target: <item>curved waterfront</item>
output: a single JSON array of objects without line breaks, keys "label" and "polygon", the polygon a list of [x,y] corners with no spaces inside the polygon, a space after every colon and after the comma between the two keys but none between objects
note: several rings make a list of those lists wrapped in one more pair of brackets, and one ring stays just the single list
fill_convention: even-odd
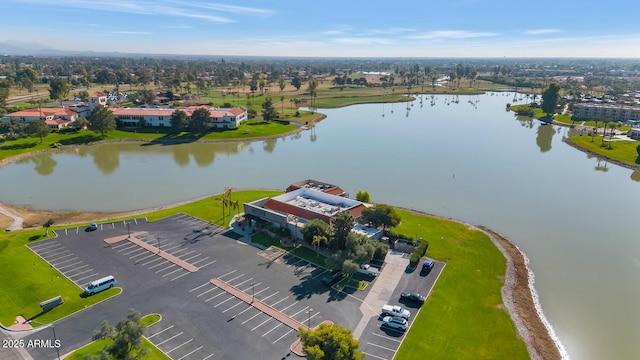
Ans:
[{"label": "curved waterfront", "polygon": [[359,190],[369,190],[373,201],[407,207],[483,225],[500,232],[521,248],[530,259],[542,308],[571,357],[577,359],[640,358],[640,346],[636,341],[640,332],[640,315],[635,306],[640,298],[640,290],[635,286],[640,270],[640,252],[632,216],[640,211],[639,183],[633,171],[590,158],[560,141],[568,129],[546,125],[525,118],[517,119],[505,110],[507,102],[513,103],[513,94],[498,94],[481,96],[425,96],[411,103],[361,105],[322,111],[329,116],[313,129],[281,139],[244,143],[165,145],[119,144],[97,145],[29,158],[0,169],[0,201],[43,209],[72,209],[111,211],[151,207],[223,191],[225,186],[240,188],[282,188],[294,181],[311,178],[338,184],[354,195]]}]

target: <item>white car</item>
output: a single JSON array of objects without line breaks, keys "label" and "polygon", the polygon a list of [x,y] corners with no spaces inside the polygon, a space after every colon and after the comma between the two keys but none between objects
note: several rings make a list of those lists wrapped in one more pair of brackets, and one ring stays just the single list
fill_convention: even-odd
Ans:
[{"label": "white car", "polygon": [[407,320],[403,318],[399,317],[398,317],[387,316],[383,318],[382,325],[383,326],[391,328],[402,331],[406,331],[407,327]]},{"label": "white car", "polygon": [[382,315],[384,316],[388,316],[401,317],[405,319],[408,319],[411,315],[409,311],[400,306],[396,305],[384,305],[382,308]]}]

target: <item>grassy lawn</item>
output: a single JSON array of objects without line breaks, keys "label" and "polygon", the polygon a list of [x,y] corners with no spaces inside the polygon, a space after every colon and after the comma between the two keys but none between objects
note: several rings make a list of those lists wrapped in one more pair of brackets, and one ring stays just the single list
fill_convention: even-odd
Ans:
[{"label": "grassy lawn", "polygon": [[[86,355],[99,355],[104,347],[110,345],[113,341],[107,338],[103,338],[92,342],[74,351],[64,358],[66,360],[83,360]],[[158,349],[145,338],[143,338],[141,348],[147,348],[151,350],[151,352],[141,358],[147,360],[169,360],[170,358]],[[160,314],[151,314],[143,317],[141,320],[147,327],[155,323],[160,320]]]},{"label": "grassy lawn", "polygon": [[344,289],[344,287],[350,287],[359,290],[365,290],[368,285],[368,283],[364,281],[359,281],[349,277],[347,277],[337,283],[334,287],[340,291]]},{"label": "grassy lawn", "polygon": [[603,147],[602,142],[602,136],[595,136],[592,143],[592,137],[587,135],[582,136],[577,136],[569,138],[570,141],[579,146],[587,149],[604,157],[613,159],[635,166],[640,167],[640,157],[635,149],[640,143],[637,141],[614,141],[610,143],[611,149],[606,141]]},{"label": "grassy lawn", "polygon": [[[39,323],[48,323],[80,310],[119,293],[122,289],[116,288],[107,290],[89,297],[81,297],[82,290],[64,277],[56,270],[26,247],[27,244],[44,239],[43,230],[34,230],[5,233],[0,236],[0,261],[4,267],[0,274],[0,305],[0,321],[5,327],[14,324],[17,315],[23,315],[27,320],[33,319]],[[39,302],[61,295],[64,303],[47,312],[42,314]]]},{"label": "grassy lawn", "polygon": [[325,266],[325,256],[317,253],[313,250],[301,245],[298,245],[294,247],[285,247],[280,243],[280,239],[272,237],[263,233],[259,233],[252,236],[252,242],[257,243],[263,246],[267,247],[271,246],[276,247],[286,252],[290,253],[308,261],[317,264],[321,266]]},{"label": "grassy lawn", "polygon": [[417,354],[422,354],[424,358],[441,359],[530,359],[524,342],[519,338],[507,312],[502,306],[501,289],[506,269],[506,259],[485,234],[458,223],[426,216],[415,215],[405,210],[398,210],[403,220],[396,230],[400,233],[422,237],[430,242],[427,256],[445,262],[446,265],[432,293],[423,306],[397,354],[396,359],[412,359]]}]

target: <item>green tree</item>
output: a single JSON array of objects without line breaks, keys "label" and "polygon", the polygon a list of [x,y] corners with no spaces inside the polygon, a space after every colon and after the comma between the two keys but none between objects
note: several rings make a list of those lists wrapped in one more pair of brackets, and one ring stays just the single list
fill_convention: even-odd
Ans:
[{"label": "green tree", "polygon": [[319,246],[327,243],[327,237],[323,235],[314,235],[312,239],[311,245],[315,247],[316,249],[317,255],[319,255]]},{"label": "green tree", "polygon": [[4,107],[9,96],[10,86],[10,85],[9,81],[4,80],[0,80],[0,106]]},{"label": "green tree", "polygon": [[204,108],[197,108],[192,114],[191,119],[189,123],[189,129],[192,131],[196,131],[203,132],[208,130],[210,122],[210,113],[208,109]]},{"label": "green tree", "polygon": [[47,136],[51,131],[51,127],[50,129],[46,124],[44,120],[34,120],[29,124],[28,129],[28,131],[30,134],[38,136],[40,139],[40,143],[44,142],[43,141],[43,138]]},{"label": "green tree", "polygon": [[69,93],[69,84],[65,81],[59,78],[60,77],[56,77],[50,80],[49,92],[51,100],[60,100],[61,106],[63,100]]},{"label": "green tree", "polygon": [[326,238],[330,235],[331,231],[331,227],[325,222],[319,219],[312,219],[305,223],[301,231],[304,240],[311,243],[315,236],[321,236]]},{"label": "green tree", "polygon": [[300,90],[302,83],[300,77],[297,75],[296,75],[292,78],[291,83],[296,89],[296,90]]},{"label": "green tree", "polygon": [[366,203],[368,203],[371,201],[370,198],[370,193],[369,195],[368,191],[361,191],[359,190],[356,195],[356,200]]},{"label": "green tree", "polygon": [[116,127],[116,122],[112,111],[107,108],[103,106],[96,106],[91,112],[88,117],[89,126],[88,126],[90,130],[100,131],[103,137],[106,131],[114,130]]},{"label": "green tree", "polygon": [[263,119],[266,121],[270,121],[278,117],[278,114],[273,104],[271,97],[267,97],[262,105],[263,112]]},{"label": "green tree", "polygon": [[141,349],[142,341],[142,337],[146,331],[146,327],[141,321],[141,316],[139,312],[130,308],[127,318],[121,321],[113,328],[106,320],[102,323],[101,328],[94,333],[94,339],[106,338],[110,338],[114,341],[105,347],[102,355],[97,359],[131,360],[138,359],[149,353],[151,349]]},{"label": "green tree", "polygon": [[382,226],[385,228],[394,227],[398,225],[401,221],[401,217],[396,213],[395,208],[384,204],[378,204],[371,208],[367,208],[363,210],[362,214],[362,218],[367,222],[371,224],[376,227]]},{"label": "green tree", "polygon": [[299,335],[308,360],[357,360],[364,359],[365,354],[359,350],[359,341],[355,340],[350,329],[336,324],[328,324],[322,323],[314,330],[308,330],[303,328],[299,328]]},{"label": "green tree", "polygon": [[359,267],[358,263],[357,263],[351,259],[346,259],[343,261],[342,268],[342,273],[346,276],[350,276],[354,274],[357,270]]},{"label": "green tree", "polygon": [[73,128],[74,128],[77,130],[82,130],[88,127],[89,125],[89,121],[84,117],[79,117],[81,118],[77,118],[72,124]]},{"label": "green tree", "polygon": [[45,230],[46,230],[45,235],[46,236],[50,235],[49,234],[49,228],[54,224],[54,220],[51,218],[50,218],[42,225]]},{"label": "green tree", "polygon": [[346,241],[347,237],[351,231],[355,224],[355,220],[353,216],[347,211],[341,211],[334,215],[331,219],[331,223],[333,224],[331,240],[332,245],[336,248],[342,250],[346,249]]},{"label": "green tree", "polygon": [[542,95],[542,103],[541,107],[544,112],[550,116],[552,116],[555,112],[555,110],[559,101],[559,94],[561,87],[558,82],[551,82],[545,90]]},{"label": "green tree", "polygon": [[170,123],[173,129],[177,132],[181,132],[186,130],[189,126],[189,120],[187,115],[184,111],[180,110],[175,110],[172,114],[170,119]]},{"label": "green tree", "polygon": [[284,78],[280,77],[278,83],[280,91],[281,92],[285,89],[286,85]]}]

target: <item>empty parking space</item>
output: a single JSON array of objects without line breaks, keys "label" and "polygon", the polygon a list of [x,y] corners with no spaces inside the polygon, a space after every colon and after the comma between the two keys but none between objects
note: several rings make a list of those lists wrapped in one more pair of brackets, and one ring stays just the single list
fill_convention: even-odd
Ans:
[{"label": "empty parking space", "polygon": [[146,338],[166,354],[175,360],[194,360],[215,359],[215,354],[213,350],[207,342],[200,339],[195,339],[184,330],[172,324],[167,324],[162,321],[151,326],[147,329]]},{"label": "empty parking space", "polygon": [[74,254],[67,244],[55,238],[32,244],[27,245],[31,250],[56,269],[75,284],[81,287],[94,279],[98,278],[101,274],[83,260]]}]

